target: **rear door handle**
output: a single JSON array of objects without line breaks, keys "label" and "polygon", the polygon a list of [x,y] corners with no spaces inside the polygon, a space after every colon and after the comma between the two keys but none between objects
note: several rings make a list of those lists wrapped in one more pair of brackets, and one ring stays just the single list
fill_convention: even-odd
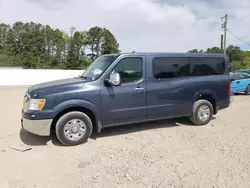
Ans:
[{"label": "rear door handle", "polygon": [[240,81],[235,82],[238,83],[240,83]]},{"label": "rear door handle", "polygon": [[140,92],[144,91],[144,88],[138,87],[134,89],[136,90],[134,91]]}]

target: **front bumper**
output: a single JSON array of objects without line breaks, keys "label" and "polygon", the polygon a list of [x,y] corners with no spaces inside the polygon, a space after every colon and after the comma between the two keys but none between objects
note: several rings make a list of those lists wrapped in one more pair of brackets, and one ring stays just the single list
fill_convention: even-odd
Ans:
[{"label": "front bumper", "polygon": [[35,120],[31,120],[24,118],[22,118],[21,121],[22,127],[27,131],[34,134],[41,136],[49,136],[51,131],[51,125],[53,120],[51,119]]}]

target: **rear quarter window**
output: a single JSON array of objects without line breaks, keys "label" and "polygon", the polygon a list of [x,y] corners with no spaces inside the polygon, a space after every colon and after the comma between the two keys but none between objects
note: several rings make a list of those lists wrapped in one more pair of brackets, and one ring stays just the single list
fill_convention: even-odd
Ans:
[{"label": "rear quarter window", "polygon": [[190,62],[192,66],[191,73],[192,76],[198,76],[211,75],[224,74],[225,72],[225,59],[216,57],[217,58],[203,57],[191,57],[190,59],[189,57],[189,62]]},{"label": "rear quarter window", "polygon": [[154,78],[158,79],[171,78],[179,77],[200,76],[213,75],[224,74],[226,70],[226,66],[225,59],[222,57],[155,57],[152,62],[153,70],[153,74]]}]

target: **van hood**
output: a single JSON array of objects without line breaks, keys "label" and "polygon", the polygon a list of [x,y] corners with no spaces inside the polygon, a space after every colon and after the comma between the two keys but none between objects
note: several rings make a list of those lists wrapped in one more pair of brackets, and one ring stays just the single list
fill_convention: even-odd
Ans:
[{"label": "van hood", "polygon": [[37,84],[32,86],[28,89],[28,93],[32,96],[35,97],[38,95],[44,94],[50,92],[48,93],[53,93],[57,91],[59,92],[62,90],[66,90],[70,88],[82,87],[85,82],[87,82],[88,81],[82,78],[67,78],[69,79],[64,79],[47,82]]}]

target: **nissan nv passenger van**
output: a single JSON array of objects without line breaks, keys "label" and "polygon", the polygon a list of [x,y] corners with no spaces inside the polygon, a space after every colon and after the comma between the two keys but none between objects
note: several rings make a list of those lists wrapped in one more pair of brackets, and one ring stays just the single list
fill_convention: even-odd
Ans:
[{"label": "nissan nv passenger van", "polygon": [[83,74],[76,78],[67,79],[38,84],[33,86],[28,89],[24,97],[24,101],[22,113],[22,125],[24,129],[34,134],[42,136],[48,136],[54,130],[58,139],[62,144],[70,146],[81,144],[87,141],[94,129],[99,133],[103,128],[122,125],[133,124],[158,120],[182,117],[188,117],[194,125],[205,125],[211,120],[212,116],[216,114],[221,110],[229,107],[230,101],[231,88],[229,74],[229,60],[227,56],[222,54],[190,53],[138,53],[111,54],[100,56],[91,64]]}]

